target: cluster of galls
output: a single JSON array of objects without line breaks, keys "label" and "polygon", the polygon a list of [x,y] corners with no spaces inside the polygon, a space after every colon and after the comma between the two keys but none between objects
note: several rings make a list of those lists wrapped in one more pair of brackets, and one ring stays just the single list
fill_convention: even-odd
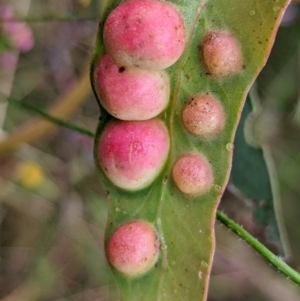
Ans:
[{"label": "cluster of galls", "polygon": [[[98,161],[105,175],[118,187],[131,191],[142,189],[150,185],[161,171],[166,161],[170,147],[169,134],[165,124],[157,117],[166,109],[170,97],[169,76],[164,70],[176,62],[182,54],[185,44],[185,34],[184,21],[174,5],[158,0],[125,0],[108,15],[103,28],[103,39],[106,51],[97,61],[94,71],[94,86],[102,105],[115,119],[108,124],[102,132],[98,144]],[[152,267],[158,258],[159,248],[159,239],[154,227],[149,223],[142,221],[130,221],[116,228],[107,242],[106,251],[109,262],[119,271],[129,276],[139,275]],[[214,136],[222,130],[225,120],[223,108],[219,101],[207,94],[199,94],[192,97],[182,110],[182,122],[187,131],[202,139],[207,139]],[[208,73],[216,77],[228,76],[238,71],[241,63],[241,55],[235,39],[227,33],[215,32],[207,34],[201,46],[201,53]],[[213,185],[213,174],[208,160],[200,153],[183,153],[173,165],[173,181],[181,192],[190,195],[198,195],[207,192]]]}]

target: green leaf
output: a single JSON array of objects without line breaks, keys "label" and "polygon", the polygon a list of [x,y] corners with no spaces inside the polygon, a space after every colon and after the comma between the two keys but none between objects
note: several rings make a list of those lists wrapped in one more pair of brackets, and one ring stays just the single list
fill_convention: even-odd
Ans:
[{"label": "green leaf", "polygon": [[[177,0],[169,1],[176,5],[184,19],[188,37],[185,50],[178,62],[166,70],[171,77],[171,100],[166,112],[159,117],[168,127],[171,139],[171,150],[164,169],[150,187],[136,192],[128,192],[114,186],[99,169],[110,200],[110,205],[106,235],[106,241],[117,226],[131,220],[141,219],[152,223],[158,232],[161,243],[160,255],[157,264],[146,274],[131,279],[115,271],[116,278],[119,285],[123,301],[184,300],[206,300],[209,278],[215,246],[214,227],[216,208],[227,183],[231,166],[232,146],[234,135],[247,92],[253,81],[265,63],[274,39],[277,28],[288,0],[269,1],[251,0],[245,1],[235,0],[229,1],[220,0],[208,1]],[[243,56],[243,70],[235,75],[219,80],[207,75],[199,55],[199,46],[207,30],[225,30],[231,32],[240,45]],[[215,137],[207,140],[202,140],[189,134],[184,130],[180,115],[184,104],[192,95],[209,92],[223,103],[226,118],[225,128]],[[214,186],[209,192],[200,197],[188,197],[179,192],[175,186],[171,174],[173,163],[182,153],[196,151],[205,155],[211,163],[214,175]],[[110,11],[122,1],[110,1],[100,24],[96,48],[91,70],[91,81],[95,62],[104,50],[102,35],[103,23]],[[97,158],[97,146],[99,137],[105,125],[112,117],[101,108],[102,115],[95,141],[95,158]]]},{"label": "green leaf", "polygon": [[266,227],[266,236],[277,243],[276,244],[282,256],[284,252],[281,241],[273,204],[273,196],[269,173],[265,160],[263,150],[260,148],[255,148],[247,144],[244,132],[251,129],[245,129],[245,122],[250,120],[253,109],[250,98],[248,97],[243,110],[234,141],[235,149],[234,147],[231,175],[230,179],[234,186],[237,187],[244,197],[250,199],[255,203],[254,220],[265,227]]},{"label": "green leaf", "polygon": [[[258,77],[257,83],[258,89],[264,91],[264,99],[268,100],[272,100],[275,108],[278,107],[282,114],[286,109],[290,110],[292,100],[297,100],[299,91],[299,78],[300,74],[299,61],[299,53],[300,33],[299,29],[300,23],[299,17],[294,23],[287,26],[281,26],[278,31],[275,42],[269,57],[267,64]],[[297,12],[297,6],[291,5],[290,10],[295,9]]]}]

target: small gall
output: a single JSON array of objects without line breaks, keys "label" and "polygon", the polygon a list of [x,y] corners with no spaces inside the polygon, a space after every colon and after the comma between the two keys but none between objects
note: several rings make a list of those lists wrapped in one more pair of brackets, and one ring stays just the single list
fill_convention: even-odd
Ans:
[{"label": "small gall", "polygon": [[191,133],[196,135],[201,138],[208,138],[218,133],[223,128],[225,120],[224,112],[222,107],[220,103],[210,95],[197,95],[192,97],[188,103],[185,106],[182,112],[182,120],[185,127]]},{"label": "small gall", "polygon": [[132,191],[141,189],[150,185],[158,175],[165,163],[169,150],[169,134],[163,122],[155,119],[144,121],[113,121],[104,129],[99,140],[98,149],[98,160],[101,168],[108,178],[117,186],[126,190]]},{"label": "small gall", "polygon": [[104,25],[103,36],[104,43],[108,52],[115,60],[118,64],[126,66],[135,66],[150,69],[164,69],[170,66],[176,62],[182,54],[185,44],[185,34],[184,23],[179,13],[173,5],[166,2],[155,0],[127,0],[118,5],[108,16]]},{"label": "small gall", "polygon": [[108,240],[106,247],[106,253],[109,263],[118,271],[128,276],[137,276],[146,272],[154,266],[158,258],[159,252],[159,242],[158,237],[153,227],[149,223],[142,221],[130,221],[116,228]]},{"label": "small gall", "polygon": [[153,118],[162,112],[165,108],[169,100],[169,79],[167,74],[163,71],[147,70],[134,67],[129,67],[119,66],[111,59],[109,55],[105,54],[100,58],[95,67],[94,74],[94,87],[102,105],[109,113],[118,119],[125,120],[145,120]]},{"label": "small gall", "polygon": [[242,56],[239,45],[234,37],[230,33],[220,32],[209,32],[204,38],[201,47],[201,53],[204,63],[206,69],[208,73],[214,77],[219,78],[226,77],[234,74],[240,71],[242,63]]},{"label": "small gall", "polygon": [[182,192],[186,194],[193,195],[197,195],[202,194],[208,191],[212,187],[213,183],[213,176],[210,163],[207,160],[203,155],[195,153],[187,153],[180,157],[176,162],[173,168],[173,178],[176,185],[178,189]]}]

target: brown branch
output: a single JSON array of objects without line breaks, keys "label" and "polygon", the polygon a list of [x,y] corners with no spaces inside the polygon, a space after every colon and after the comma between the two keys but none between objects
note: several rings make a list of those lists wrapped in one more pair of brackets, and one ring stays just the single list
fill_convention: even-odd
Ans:
[{"label": "brown branch", "polygon": [[[75,84],[73,89],[69,90],[66,94],[58,97],[55,102],[53,106],[48,110],[48,114],[58,118],[64,119],[73,114],[81,103],[88,97],[91,92],[89,74],[88,68],[86,68],[79,82]],[[9,152],[16,149],[21,145],[25,143],[29,143],[40,138],[40,137],[53,131],[57,126],[57,125],[45,120],[42,118],[36,119],[18,128],[17,130],[2,141],[0,141],[0,154]]]}]

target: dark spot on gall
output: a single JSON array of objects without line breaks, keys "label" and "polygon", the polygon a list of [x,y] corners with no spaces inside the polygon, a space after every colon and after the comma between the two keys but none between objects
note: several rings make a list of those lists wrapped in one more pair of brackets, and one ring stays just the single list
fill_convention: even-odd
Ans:
[{"label": "dark spot on gall", "polygon": [[118,71],[120,72],[118,73],[123,73],[125,71],[125,67],[123,66],[121,67],[120,67]]}]

